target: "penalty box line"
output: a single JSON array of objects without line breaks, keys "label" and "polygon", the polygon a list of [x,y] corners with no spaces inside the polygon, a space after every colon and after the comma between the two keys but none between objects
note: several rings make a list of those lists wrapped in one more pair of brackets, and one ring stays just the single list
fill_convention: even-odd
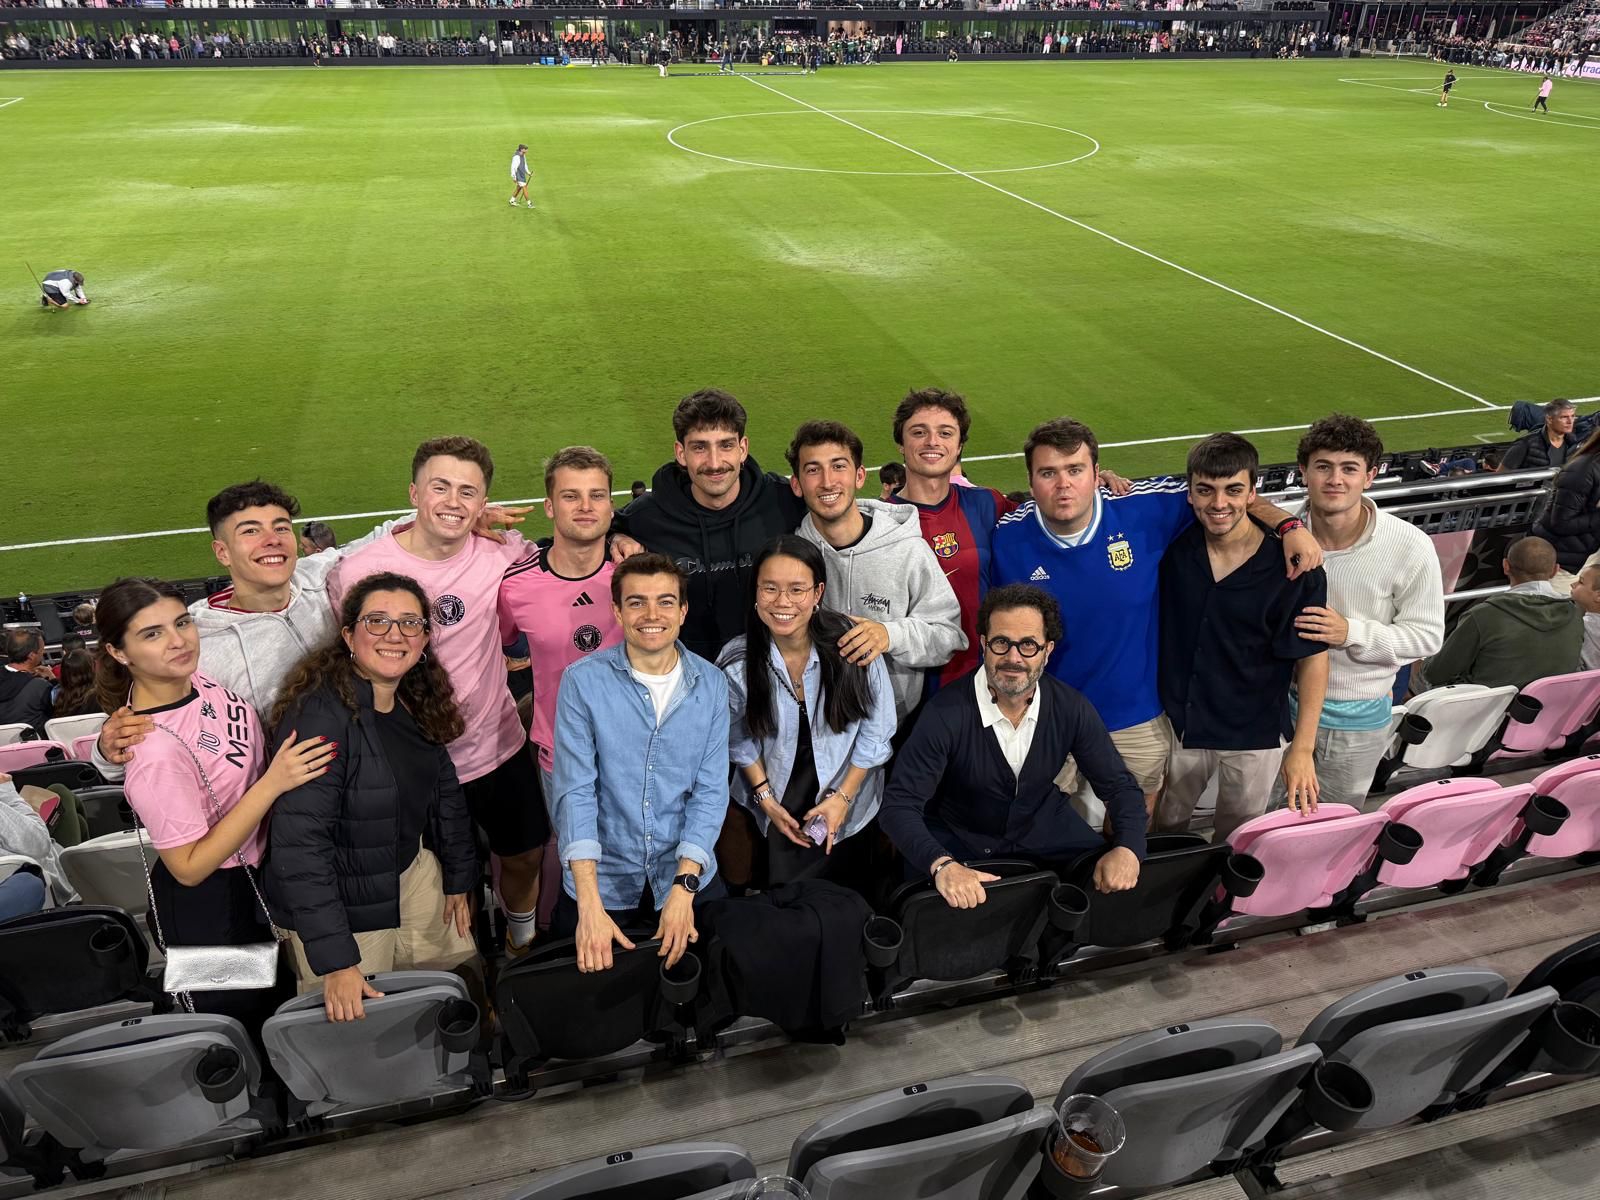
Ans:
[{"label": "penalty box line", "polygon": [[[152,531],[82,537],[5,545],[0,545],[0,553],[206,534],[210,532],[209,527],[192,527]],[[306,517],[301,520],[326,522],[411,516],[415,509],[403,508]],[[1100,443],[1101,449],[1115,449],[1183,442],[1197,442],[1210,434],[1199,433]],[[1464,407],[1433,412],[1368,418],[1372,422],[1398,422],[1465,415],[1478,415],[1492,409]],[[983,455],[963,455],[964,462],[981,462],[1019,459],[1025,456],[1020,451]],[[1304,431],[1306,423],[1293,425],[1237,430],[1241,435]],[[509,506],[543,504],[545,496],[524,499],[500,500],[494,503]],[[631,495],[628,489],[612,491],[613,496]],[[1491,406],[1493,411],[1506,411],[1510,406]]]},{"label": "penalty box line", "polygon": [[1132,252],[1288,319],[1300,325],[1473,401],[1484,408],[1492,410],[1501,407],[1478,395],[1268,302],[1134,244],[976,175],[967,172],[837,114],[785,93],[759,80],[743,76],[747,82],[793,103],[836,121],[970,181],[1076,227]]}]

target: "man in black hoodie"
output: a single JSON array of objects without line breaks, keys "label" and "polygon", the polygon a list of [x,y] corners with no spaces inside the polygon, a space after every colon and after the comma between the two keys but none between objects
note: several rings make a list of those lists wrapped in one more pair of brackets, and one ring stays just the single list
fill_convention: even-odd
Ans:
[{"label": "man in black hoodie", "polygon": [[671,556],[688,574],[688,614],[679,636],[692,652],[714,662],[727,641],[745,632],[753,555],[777,535],[793,532],[807,511],[786,477],[763,471],[749,453],[746,411],[736,397],[713,387],[698,391],[681,400],[674,411],[675,461],[662,466],[654,475],[651,489],[615,516],[613,528],[640,542],[647,550]]},{"label": "man in black hoodie", "polygon": [[52,684],[43,665],[45,646],[44,639],[36,628],[19,628],[6,631],[4,642],[5,665],[0,671],[0,724],[26,724],[42,737],[45,722],[52,714]]}]

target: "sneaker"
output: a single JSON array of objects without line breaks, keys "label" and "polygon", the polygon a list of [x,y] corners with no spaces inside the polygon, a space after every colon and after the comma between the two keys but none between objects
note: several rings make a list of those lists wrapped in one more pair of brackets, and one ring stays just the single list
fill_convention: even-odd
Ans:
[{"label": "sneaker", "polygon": [[537,937],[530,939],[525,945],[517,946],[512,942],[509,929],[506,931],[504,942],[504,950],[508,962],[514,962],[528,955],[534,948],[537,942]]},{"label": "sneaker", "polygon": [[517,201],[512,197],[509,202],[512,207],[516,207]]},{"label": "sneaker", "polygon": [[534,209],[536,206],[530,201],[525,204],[528,209]]}]

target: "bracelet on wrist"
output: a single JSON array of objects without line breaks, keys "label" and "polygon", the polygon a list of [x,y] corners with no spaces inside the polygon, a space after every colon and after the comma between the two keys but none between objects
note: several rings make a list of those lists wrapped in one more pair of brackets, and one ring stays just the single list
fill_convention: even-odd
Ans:
[{"label": "bracelet on wrist", "polygon": [[1304,522],[1298,516],[1290,516],[1275,527],[1275,533],[1280,539],[1293,531],[1305,528]]},{"label": "bracelet on wrist", "polygon": [[937,861],[931,870],[931,880],[936,881],[940,873],[945,869],[955,864],[956,860],[952,857],[946,857],[942,861]]}]

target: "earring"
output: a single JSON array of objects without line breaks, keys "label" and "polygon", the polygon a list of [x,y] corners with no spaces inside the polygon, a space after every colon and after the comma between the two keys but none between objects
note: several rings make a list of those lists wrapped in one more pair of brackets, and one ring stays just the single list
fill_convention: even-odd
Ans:
[{"label": "earring", "polygon": [[419,662],[425,662],[429,659],[425,649],[420,655]]}]

